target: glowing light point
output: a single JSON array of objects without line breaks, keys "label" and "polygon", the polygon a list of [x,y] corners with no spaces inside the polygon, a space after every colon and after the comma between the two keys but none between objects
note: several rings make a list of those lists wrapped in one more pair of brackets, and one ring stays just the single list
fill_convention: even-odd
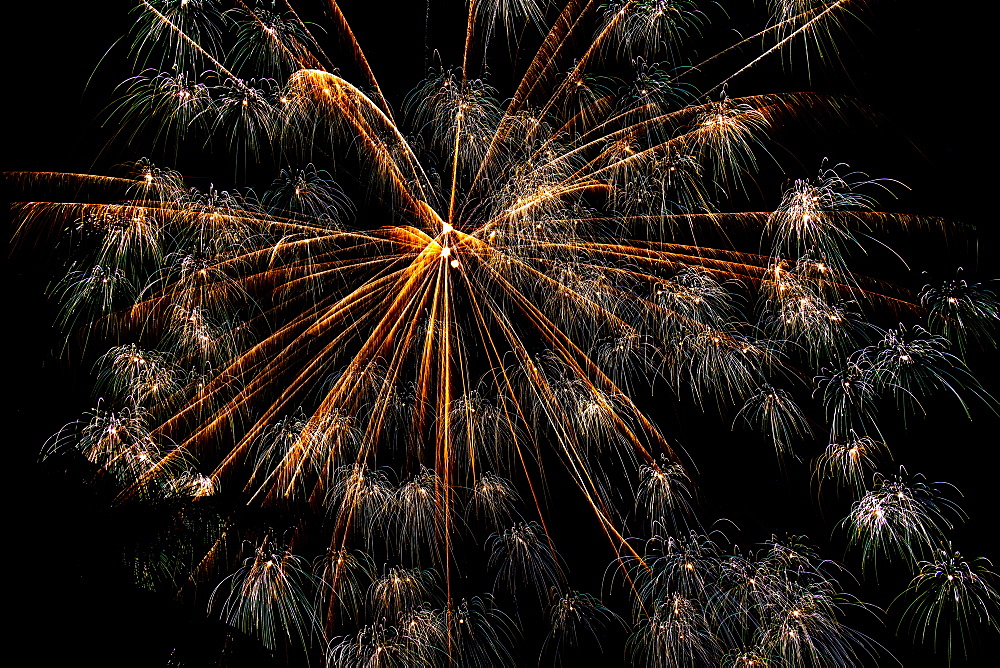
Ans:
[{"label": "glowing light point", "polygon": [[454,230],[454,227],[449,223],[445,222],[443,223],[442,224],[442,233],[448,233]]},{"label": "glowing light point", "polygon": [[445,258],[449,257],[451,255],[451,251],[450,247],[446,246],[441,249],[440,257]]}]

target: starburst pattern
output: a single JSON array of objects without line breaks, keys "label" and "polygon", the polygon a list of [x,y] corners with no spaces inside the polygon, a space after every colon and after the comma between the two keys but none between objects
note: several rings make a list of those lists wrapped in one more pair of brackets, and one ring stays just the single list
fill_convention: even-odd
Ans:
[{"label": "starburst pattern", "polygon": [[[784,461],[826,432],[830,443],[815,462],[816,477],[858,497],[844,522],[867,567],[879,554],[898,555],[918,569],[910,615],[921,637],[935,636],[944,610],[963,620],[997,602],[986,572],[938,551],[962,511],[923,479],[874,473],[889,451],[878,441],[877,408],[888,397],[907,415],[925,413],[929,396],[991,401],[950,346],[990,341],[1000,309],[989,286],[953,282],[913,295],[849,268],[878,229],[917,227],[918,217],[877,212],[878,197],[896,185],[837,166],[793,182],[770,212],[732,212],[770,154],[768,133],[813,111],[843,104],[813,92],[728,97],[726,83],[764,58],[801,44],[811,56],[834,57],[833,34],[858,3],[847,0],[781,0],[759,32],[698,65],[686,52],[712,25],[714,7],[689,0],[572,1],[559,9],[531,0],[474,0],[468,4],[460,67],[431,67],[398,112],[389,102],[336,2],[325,10],[330,35],[302,16],[298,3],[226,6],[213,0],[148,0],[137,4],[133,53],[140,65],[112,107],[115,121],[175,156],[207,137],[223,140],[238,176],[281,163],[256,189],[192,188],[185,176],[144,159],[127,165],[122,177],[11,173],[10,179],[72,183],[96,194],[86,202],[18,204],[21,238],[58,229],[73,258],[52,289],[70,345],[98,351],[100,407],[50,440],[44,457],[78,457],[114,487],[116,507],[182,507],[167,539],[154,540],[131,555],[138,581],[198,600],[198,584],[213,582],[208,611],[270,649],[321,657],[331,666],[511,665],[529,608],[546,610],[551,628],[541,650],[558,660],[622,620],[597,597],[573,589],[571,561],[560,555],[552,523],[552,480],[590,517],[634,606],[630,651],[638,665],[839,666],[878,660],[878,644],[844,624],[847,608],[867,608],[844,590],[831,565],[797,537],[746,555],[699,522],[691,462],[652,417],[641,391],[656,384],[762,433]],[[488,50],[503,34],[522,79],[502,93],[487,78]],[[752,43],[766,47],[723,78],[695,85],[705,66]],[[944,572],[963,578],[960,594],[935,586]],[[765,241],[754,251],[738,242],[747,232]],[[522,41],[539,47],[521,63]],[[913,324],[924,306],[930,329]]]}]

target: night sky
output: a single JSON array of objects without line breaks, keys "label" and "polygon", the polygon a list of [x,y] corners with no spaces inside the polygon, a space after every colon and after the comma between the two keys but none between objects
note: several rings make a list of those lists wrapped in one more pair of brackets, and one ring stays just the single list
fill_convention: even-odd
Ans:
[{"label": "night sky", "polygon": [[[995,57],[984,61],[985,18],[957,12],[966,4],[876,0],[840,43],[846,72],[816,70],[811,85],[800,70],[786,71],[778,59],[732,82],[730,96],[810,88],[857,97],[883,118],[877,127],[829,128],[827,133],[791,135],[788,147],[802,163],[783,161],[789,179],[813,176],[824,156],[875,176],[893,178],[911,187],[879,202],[881,209],[946,216],[976,231],[947,240],[893,239],[892,244],[911,265],[887,268],[885,277],[917,291],[927,280],[952,278],[960,265],[972,280],[1000,277],[994,203],[996,188],[995,132],[987,102]],[[86,492],[37,468],[38,448],[54,431],[90,408],[90,370],[76,359],[60,358],[61,338],[51,325],[56,308],[45,300],[44,287],[60,266],[45,248],[16,248],[6,270],[8,341],[6,423],[14,428],[7,440],[7,478],[15,481],[8,503],[8,571],[20,601],[10,608],[21,621],[10,636],[38,657],[31,664],[163,665],[177,635],[212,648],[220,635],[217,623],[132,586],[113,559],[135,518],[105,515]],[[117,0],[98,3],[18,3],[4,8],[5,118],[0,169],[108,173],[115,164],[148,154],[115,137],[114,124],[101,125],[116,84],[129,75],[125,35],[131,24],[127,3]],[[740,527],[740,542],[751,543],[766,539],[770,532],[804,534],[820,546],[834,545],[824,556],[841,559],[843,540],[828,535],[837,518],[823,517],[805,467],[781,471],[772,454],[743,431],[730,432],[729,421],[686,417],[691,407],[679,402],[655,415],[703,466],[701,518],[726,517]],[[987,555],[1000,568],[995,518],[997,514],[995,457],[1000,419],[979,403],[970,406],[975,422],[967,420],[955,404],[942,401],[925,421],[893,425],[895,459],[913,472],[956,485],[971,520],[951,533],[957,548],[969,556]],[[398,107],[408,90],[421,78],[424,65],[424,3],[343,2],[343,7],[391,102]],[[430,44],[441,48],[445,63],[455,62],[459,33],[453,30],[462,2],[433,3]],[[945,666],[944,658],[913,650],[876,624],[866,629],[908,666]],[[970,367],[989,392],[1000,397],[996,350],[970,354]],[[178,166],[195,184],[232,187],[215,165],[191,160]],[[758,194],[763,201],[778,202],[781,179]],[[858,592],[879,595],[877,584],[866,581]],[[571,549],[587,549],[586,541],[569,535]],[[608,560],[602,557],[593,566],[598,578]],[[510,83],[498,80],[497,87],[506,92]],[[844,561],[859,572],[855,557]],[[234,665],[255,665],[249,657]]]}]

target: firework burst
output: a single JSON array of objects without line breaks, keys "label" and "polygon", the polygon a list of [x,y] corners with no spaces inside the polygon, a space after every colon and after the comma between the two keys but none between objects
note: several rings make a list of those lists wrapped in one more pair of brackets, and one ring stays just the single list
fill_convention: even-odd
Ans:
[{"label": "firework burst", "polygon": [[[955,616],[963,639],[971,617],[987,618],[998,599],[987,571],[941,548],[962,511],[921,479],[874,472],[889,455],[878,430],[877,409],[892,400],[904,415],[924,414],[931,396],[991,403],[956,353],[993,340],[1000,308],[990,285],[954,281],[913,294],[849,269],[879,229],[918,227],[918,217],[879,213],[877,198],[896,186],[838,165],[792,183],[770,211],[733,213],[743,190],[774,160],[769,133],[816,110],[844,104],[811,92],[728,97],[727,82],[763,59],[802,45],[811,60],[835,56],[833,36],[858,3],[847,0],[775,0],[757,33],[698,63],[688,50],[721,19],[714,5],[686,0],[571,1],[561,8],[529,0],[472,0],[466,7],[460,65],[430,67],[398,110],[389,101],[338,5],[151,0],[137,3],[133,51],[138,66],[111,108],[114,121],[173,157],[221,140],[238,179],[275,164],[268,177],[244,188],[193,187],[181,173],[139,159],[118,177],[11,173],[11,181],[69,184],[94,195],[85,201],[17,204],[19,240],[57,230],[72,259],[51,290],[70,346],[96,358],[99,407],[52,438],[43,457],[86,461],[94,480],[114,487],[114,506],[175,514],[165,535],[129,553],[138,582],[207,607],[209,613],[279,655],[336,666],[513,665],[536,617],[548,614],[541,655],[561,661],[625,621],[597,596],[575,590],[571,559],[559,553],[559,505],[587,513],[596,535],[590,548],[615,556],[610,581],[633,602],[628,654],[640,665],[837,666],[879,661],[879,644],[845,625],[848,608],[869,609],[843,590],[833,567],[797,537],[748,552],[701,527],[693,462],[671,439],[643,392],[655,385],[762,433],[783,461],[817,450],[815,477],[856,498],[844,523],[868,566],[880,555],[899,556],[916,570],[908,616],[921,638],[938,638],[941,615]],[[519,81],[503,93],[487,77],[492,50],[505,41]],[[712,78],[741,49],[762,44],[760,54]],[[753,251],[738,241],[748,235],[764,241]]]}]

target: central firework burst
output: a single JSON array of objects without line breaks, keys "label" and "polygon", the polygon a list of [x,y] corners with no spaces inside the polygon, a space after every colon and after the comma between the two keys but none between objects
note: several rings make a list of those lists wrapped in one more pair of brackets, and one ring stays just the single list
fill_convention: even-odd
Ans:
[{"label": "central firework burst", "polygon": [[[774,213],[718,213],[754,176],[771,127],[833,103],[809,92],[728,99],[723,83],[697,93],[683,48],[710,26],[709,16],[688,0],[571,2],[557,15],[535,0],[470,1],[461,68],[434,68],[408,98],[403,123],[387,102],[338,6],[327,7],[330,28],[362,83],[346,81],[322,46],[321,35],[289,5],[223,10],[211,0],[158,0],[138,5],[135,53],[150,67],[125,83],[117,117],[176,150],[205,135],[225,138],[231,157],[243,166],[272,155],[291,165],[264,191],[195,190],[176,172],[139,160],[125,178],[59,175],[89,187],[101,203],[26,205],[26,228],[68,221],[76,260],[59,286],[64,324],[87,341],[114,344],[101,359],[104,404],[53,441],[48,453],[80,452],[117,491],[116,503],[173,508],[170,523],[131,555],[141,582],[196,597],[195,584],[212,583],[211,610],[273,649],[289,641],[326,648],[331,665],[509,665],[514,621],[469,584],[474,563],[493,568],[501,598],[551,607],[552,631],[543,650],[560,652],[618,618],[592,596],[574,591],[551,538],[546,471],[556,467],[597,520],[635,596],[637,625],[632,644],[647,665],[847,665],[866,652],[867,640],[839,623],[840,587],[807,547],[776,542],[756,557],[726,556],[712,539],[698,534],[686,464],[635,400],[655,379],[702,403],[724,405],[766,433],[782,456],[815,430],[791,393],[810,385],[811,369],[837,369],[818,381],[833,423],[816,474],[851,489],[864,487],[884,449],[872,418],[875,397],[888,392],[911,411],[924,393],[975,384],[939,338],[918,327],[884,332],[860,320],[864,309],[890,309],[906,318],[920,310],[902,291],[850,273],[846,260],[873,229],[914,219],[873,212],[879,183],[837,167],[793,184]],[[774,1],[770,24],[740,45],[769,44],[756,60],[796,43],[815,56],[830,49],[829,32],[851,6],[848,0]],[[942,520],[946,501],[920,516],[893,506],[904,528],[886,539],[879,517],[858,504],[856,528],[869,547],[887,543],[913,558],[932,553],[938,531],[911,522]],[[529,42],[535,29],[541,44],[508,99],[470,72],[492,41]],[[950,291],[927,292],[945,333],[962,332],[964,322],[996,320],[993,293],[981,288],[963,306]],[[359,164],[364,216],[332,176],[342,162]],[[627,541],[629,521],[665,535],[642,545]],[[772,246],[751,254],[729,240],[749,232]]]}]

